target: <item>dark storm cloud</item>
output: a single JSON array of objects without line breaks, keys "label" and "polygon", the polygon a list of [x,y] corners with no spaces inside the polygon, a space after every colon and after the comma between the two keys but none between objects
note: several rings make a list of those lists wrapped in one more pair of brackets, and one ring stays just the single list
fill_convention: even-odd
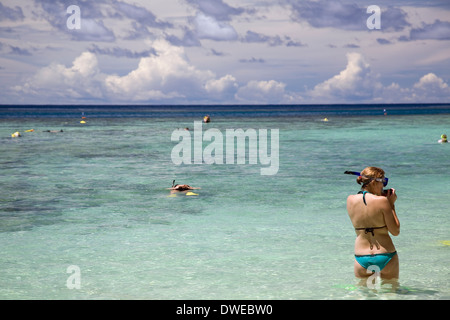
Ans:
[{"label": "dark storm cloud", "polygon": [[110,48],[101,48],[94,44],[89,50],[89,51],[93,53],[107,55],[116,57],[137,58],[147,57],[151,55],[156,55],[156,54],[155,50],[151,49],[149,50],[145,50],[141,52],[136,52],[131,50],[118,47]]},{"label": "dark storm cloud", "polygon": [[450,22],[441,21],[437,20],[432,24],[425,24],[420,28],[416,28],[411,30],[410,35],[410,40],[422,40],[426,39],[441,40],[450,40]]},{"label": "dark storm cloud", "polygon": [[0,53],[5,54],[9,54],[21,56],[31,56],[32,54],[28,49],[22,48],[20,47],[7,44],[4,44],[0,42]]},{"label": "dark storm cloud", "polygon": [[391,44],[391,42],[389,40],[381,38],[377,38],[376,40],[379,44],[384,45]]},{"label": "dark storm cloud", "polygon": [[271,46],[275,46],[282,45],[283,43],[282,39],[278,36],[269,36],[258,33],[251,31],[247,31],[247,32],[243,38],[242,37],[242,42],[251,43],[266,43]]},{"label": "dark storm cloud", "polygon": [[[151,35],[147,28],[154,28],[163,29],[173,27],[170,23],[158,20],[156,16],[146,8],[114,0],[86,1],[60,0],[56,1],[36,0],[43,10],[42,18],[46,19],[50,24],[58,30],[64,32],[69,32],[73,40],[84,41],[112,42],[116,40],[116,36],[110,27],[104,24],[104,19],[108,18],[121,19],[130,19],[132,23],[126,39],[134,39],[145,38]],[[80,8],[81,26],[80,30],[68,30],[66,23],[70,15],[66,10],[71,5],[76,5]]]},{"label": "dark storm cloud", "polygon": [[200,11],[205,14],[213,17],[218,20],[223,21],[227,21],[231,20],[232,15],[233,16],[242,14],[245,10],[240,8],[236,8],[232,7],[225,3],[221,0],[186,0],[188,3]]},{"label": "dark storm cloud", "polygon": [[112,5],[116,11],[114,14],[115,17],[125,17],[135,21],[140,24],[144,26],[152,27],[156,28],[160,28],[162,29],[172,27],[170,23],[159,21],[153,13],[142,7],[137,6],[122,2],[117,1],[113,1]]},{"label": "dark storm cloud", "polygon": [[388,8],[381,7],[381,29],[384,31],[400,31],[407,27],[412,26],[407,20],[407,16],[406,12],[399,8],[388,7]]},{"label": "dark storm cloud", "polygon": [[307,47],[307,44],[305,44],[300,41],[296,41],[292,40],[289,36],[285,36],[286,42],[286,46],[289,47]]},{"label": "dark storm cloud", "polygon": [[265,60],[261,58],[256,58],[252,57],[251,59],[240,59],[239,62],[244,63],[265,63]]},{"label": "dark storm cloud", "polygon": [[100,5],[101,1],[96,2],[90,1],[78,1],[76,5],[80,7],[81,28],[78,30],[69,30],[67,27],[67,20],[70,16],[70,13],[67,13],[67,8],[75,3],[73,0],[64,0],[54,1],[36,0],[36,3],[40,4],[44,12],[42,18],[46,19],[53,27],[60,31],[70,34],[73,40],[80,41],[88,41],[111,42],[115,40],[116,38],[113,32],[105,26],[101,19],[104,17],[100,9]]},{"label": "dark storm cloud", "polygon": [[238,39],[238,35],[233,26],[229,23],[233,16],[240,15],[246,11],[243,9],[233,7],[227,4],[222,0],[185,0],[189,5],[196,9],[196,14],[188,19],[191,27],[183,26],[183,35],[181,38],[174,35],[166,35],[166,39],[172,44],[178,46],[192,47],[197,46],[201,46],[200,40],[205,39],[217,41],[233,41]]},{"label": "dark storm cloud", "polygon": [[9,53],[11,54],[25,56],[29,56],[33,55],[29,52],[29,50],[14,46],[10,46],[10,51]]},{"label": "dark storm cloud", "polygon": [[241,42],[248,43],[264,43],[270,46],[280,46],[284,45],[288,47],[303,47],[308,46],[299,41],[294,41],[291,37],[285,36],[283,40],[279,35],[273,36],[269,36],[248,30],[244,36],[240,38]]},{"label": "dark storm cloud", "polygon": [[185,27],[183,29],[184,33],[182,38],[181,39],[178,37],[174,35],[166,35],[166,40],[170,42],[173,45],[177,46],[192,47],[196,47],[201,46],[201,44],[195,32]]},{"label": "dark storm cloud", "polygon": [[10,20],[15,21],[24,19],[24,15],[21,8],[17,6],[13,8],[7,7],[0,3],[0,21],[6,20]]},{"label": "dark storm cloud", "polygon": [[[367,30],[367,20],[372,13],[367,13],[367,6],[362,6],[355,3],[344,3],[340,1],[327,1],[323,0],[315,1],[303,1],[287,0],[291,8],[292,14],[292,19],[296,21],[306,21],[312,26],[316,28],[333,28],[352,31]],[[381,12],[381,29],[384,31],[399,31],[410,25],[407,21],[407,15],[402,9],[398,8],[380,6]]]}]

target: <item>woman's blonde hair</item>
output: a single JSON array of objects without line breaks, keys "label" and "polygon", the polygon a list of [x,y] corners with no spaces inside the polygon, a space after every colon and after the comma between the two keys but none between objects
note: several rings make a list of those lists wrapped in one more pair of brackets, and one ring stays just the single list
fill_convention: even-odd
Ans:
[{"label": "woman's blonde hair", "polygon": [[359,177],[356,180],[358,184],[359,184],[363,186],[360,188],[364,188],[377,178],[384,178],[385,172],[381,168],[373,167],[367,167],[361,172]]}]

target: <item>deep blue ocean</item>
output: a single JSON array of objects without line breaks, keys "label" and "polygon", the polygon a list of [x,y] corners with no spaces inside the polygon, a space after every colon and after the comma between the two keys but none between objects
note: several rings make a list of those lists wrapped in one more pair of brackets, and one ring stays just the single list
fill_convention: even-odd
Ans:
[{"label": "deep blue ocean", "polygon": [[241,117],[289,117],[326,116],[374,116],[387,114],[392,115],[446,114],[450,113],[450,104],[377,104],[359,105],[347,104],[345,105],[202,105],[170,106],[158,105],[154,106],[138,105],[66,105],[62,106],[54,105],[38,105],[0,106],[0,118],[30,117],[34,118],[41,117],[54,118],[77,117],[84,112],[91,118],[135,117],[140,118],[186,118],[190,117],[201,118],[207,114],[218,118]]},{"label": "deep blue ocean", "polygon": [[[210,106],[0,106],[0,299],[287,299],[450,299],[450,215],[450,175],[448,167],[450,144],[437,143],[443,133],[450,134],[450,104],[415,105]],[[360,285],[353,275],[353,250],[355,234],[346,211],[346,197],[360,190],[354,177],[343,174],[345,170],[359,171],[368,166],[378,166],[385,170],[389,185],[397,191],[396,209],[401,225],[400,235],[393,238],[400,260],[400,291],[381,286],[373,290]],[[172,153],[178,142],[172,140],[173,134],[191,128],[183,134],[194,137],[194,124],[208,114],[212,122],[202,124],[203,150],[212,142],[203,136],[209,129],[225,139],[227,130],[254,129],[260,142],[262,132],[279,132],[278,170],[273,175],[260,175],[264,165],[259,150],[246,150],[246,157],[257,156],[257,163],[174,163]],[[174,180],[200,188],[190,194],[169,192]],[[20,131],[20,139],[10,136]]]}]

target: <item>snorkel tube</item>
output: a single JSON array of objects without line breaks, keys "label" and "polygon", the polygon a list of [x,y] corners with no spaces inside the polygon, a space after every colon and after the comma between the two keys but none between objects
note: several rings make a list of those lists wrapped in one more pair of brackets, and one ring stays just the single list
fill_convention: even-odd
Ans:
[{"label": "snorkel tube", "polygon": [[345,171],[344,174],[348,174],[360,176],[360,172],[350,171]]},{"label": "snorkel tube", "polygon": [[[349,174],[359,176],[361,176],[361,173],[360,172],[350,171],[345,171],[344,174]],[[389,179],[385,177],[383,181],[383,186],[386,187],[388,183],[388,181]],[[374,179],[376,178],[372,178],[370,179]]]}]

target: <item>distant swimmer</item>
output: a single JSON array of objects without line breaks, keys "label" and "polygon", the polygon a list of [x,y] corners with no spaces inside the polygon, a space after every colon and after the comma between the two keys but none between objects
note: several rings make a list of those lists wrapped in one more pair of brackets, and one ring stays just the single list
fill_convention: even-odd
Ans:
[{"label": "distant swimmer", "polygon": [[21,136],[20,132],[16,132],[12,134],[11,135],[12,138],[16,138],[21,137]]},{"label": "distant swimmer", "polygon": [[204,116],[203,121],[205,123],[209,123],[210,121],[210,117],[211,116],[208,115]]},{"label": "distant swimmer", "polygon": [[167,189],[177,191],[183,191],[190,190],[199,189],[201,188],[193,187],[190,186],[186,184],[179,185],[181,184],[175,184],[175,180],[173,180],[172,187]]},{"label": "distant swimmer", "polygon": [[439,143],[448,143],[447,136],[446,134],[442,134],[441,137],[440,141],[439,139],[438,142]]},{"label": "distant swimmer", "polygon": [[58,131],[56,130],[45,130],[42,132],[46,132],[55,133],[64,132],[62,129]]}]

